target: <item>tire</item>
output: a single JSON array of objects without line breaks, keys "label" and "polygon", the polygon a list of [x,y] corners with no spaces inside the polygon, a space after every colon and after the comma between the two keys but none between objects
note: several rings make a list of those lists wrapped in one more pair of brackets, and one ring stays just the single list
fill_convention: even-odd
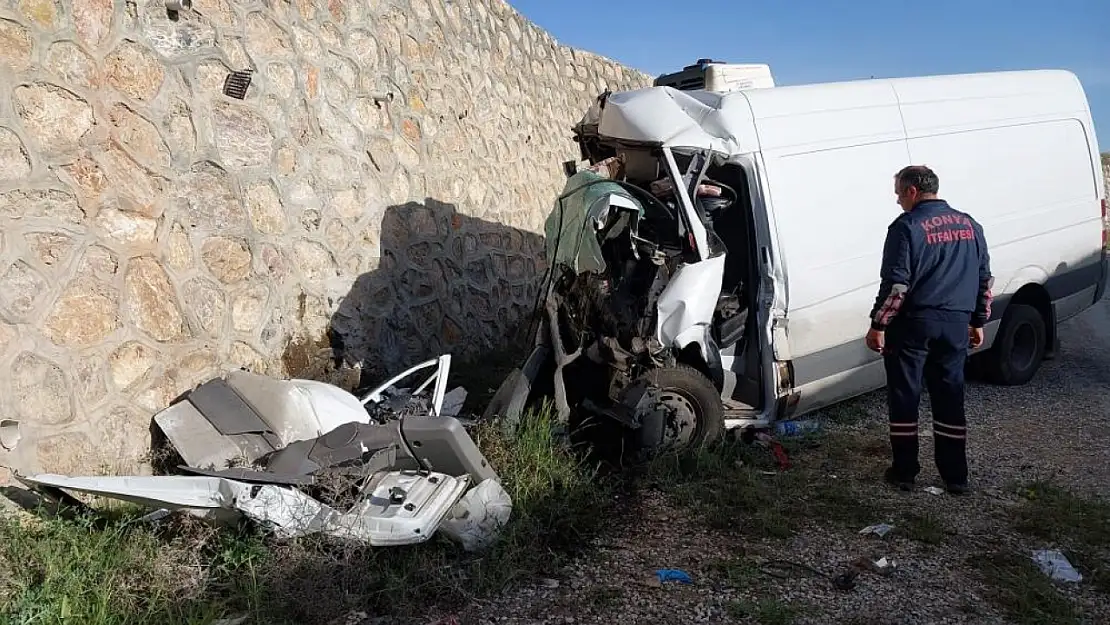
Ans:
[{"label": "tire", "polygon": [[1047,347],[1047,332],[1045,319],[1037,309],[1028,305],[1014,305],[1007,310],[1000,325],[999,331],[991,348],[984,356],[985,375],[991,383],[1007,386],[1024,385],[1032,379],[1041,366]]},{"label": "tire", "polygon": [[[670,444],[664,443],[663,447],[687,449],[701,447],[714,442],[721,438],[724,432],[724,408],[718,391],[709,378],[695,369],[687,366],[677,366],[655,369],[643,375],[640,379],[661,391],[664,404],[672,405],[677,402],[683,406],[683,410],[692,412],[695,420],[692,434],[683,437],[682,441]],[[645,448],[657,448],[659,443],[655,441],[640,441]]]}]

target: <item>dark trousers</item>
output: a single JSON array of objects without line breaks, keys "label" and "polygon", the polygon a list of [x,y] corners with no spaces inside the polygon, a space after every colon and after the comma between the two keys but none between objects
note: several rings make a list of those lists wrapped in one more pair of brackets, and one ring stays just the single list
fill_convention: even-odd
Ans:
[{"label": "dark trousers", "polygon": [[918,414],[923,379],[931,400],[936,464],[941,477],[947,484],[966,484],[968,472],[966,454],[966,421],[964,405],[964,368],[967,356],[969,315],[935,312],[927,316],[898,316],[886,331],[884,357],[887,380],[890,437],[894,472],[899,480],[913,481],[920,470],[918,455]]}]

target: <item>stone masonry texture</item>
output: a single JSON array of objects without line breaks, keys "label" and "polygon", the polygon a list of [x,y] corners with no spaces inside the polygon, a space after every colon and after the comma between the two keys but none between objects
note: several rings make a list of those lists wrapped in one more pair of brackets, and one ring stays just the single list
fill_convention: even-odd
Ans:
[{"label": "stone masonry texture", "polygon": [[[311,346],[339,345],[342,356],[383,375],[446,351],[463,357],[491,348],[531,308],[543,267],[542,225],[563,178],[560,162],[578,157],[569,130],[600,92],[650,85],[650,77],[558,43],[500,0],[193,0],[192,9],[170,15],[161,0],[0,0],[0,417],[21,421],[22,440],[14,451],[0,450],[0,464],[24,470],[68,473],[143,471],[152,415],[185,391],[216,374],[241,366],[272,375],[297,375],[287,354],[301,340]],[[223,96],[224,80],[233,69],[253,71],[245,100]]]}]

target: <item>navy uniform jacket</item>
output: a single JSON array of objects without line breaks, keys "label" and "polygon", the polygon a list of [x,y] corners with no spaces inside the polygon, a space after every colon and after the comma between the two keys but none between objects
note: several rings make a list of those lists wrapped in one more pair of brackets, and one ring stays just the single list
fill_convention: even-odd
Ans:
[{"label": "navy uniform jacket", "polygon": [[950,319],[954,314],[968,314],[971,327],[983,327],[990,316],[993,283],[987,245],[981,226],[971,217],[950,207],[946,201],[937,199],[919,202],[911,211],[905,212],[892,222],[888,229],[882,259],[880,289],[871,313],[871,328],[884,331],[896,315]]}]

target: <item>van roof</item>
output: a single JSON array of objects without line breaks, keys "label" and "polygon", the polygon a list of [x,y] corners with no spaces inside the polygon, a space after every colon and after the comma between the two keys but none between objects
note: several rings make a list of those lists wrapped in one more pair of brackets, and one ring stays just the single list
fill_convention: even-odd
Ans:
[{"label": "van roof", "polygon": [[621,141],[677,148],[700,148],[726,154],[746,153],[757,149],[752,131],[754,119],[865,106],[865,100],[879,88],[892,95],[896,94],[901,105],[948,100],[993,99],[1020,96],[1052,95],[1044,99],[1055,113],[1087,111],[1086,99],[1077,77],[1067,70],[1023,70],[1013,71],[886,79],[876,79],[745,90],[720,94],[703,90],[683,91],[663,86],[611,93],[601,109],[594,105],[579,126],[596,126],[598,136]]}]

